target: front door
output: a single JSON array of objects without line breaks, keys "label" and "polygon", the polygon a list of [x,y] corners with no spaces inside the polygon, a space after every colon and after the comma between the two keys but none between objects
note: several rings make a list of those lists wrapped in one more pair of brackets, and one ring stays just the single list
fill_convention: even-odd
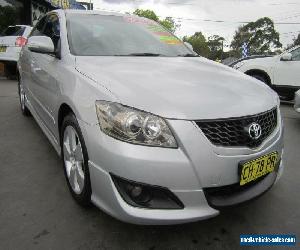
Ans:
[{"label": "front door", "polygon": [[[34,96],[35,96],[38,109],[37,112],[39,116],[42,120],[45,126],[49,129],[53,136],[57,137],[57,127],[56,122],[55,111],[57,107],[58,101],[58,97],[60,94],[60,89],[58,84],[58,80],[60,60],[54,55],[50,54],[46,54],[36,53],[32,52],[31,56],[32,58],[32,68],[31,66],[32,74],[32,80]],[[48,15],[44,30],[42,34],[51,38],[54,44],[55,51],[59,50],[60,30],[60,25],[58,16],[55,14]]]}]

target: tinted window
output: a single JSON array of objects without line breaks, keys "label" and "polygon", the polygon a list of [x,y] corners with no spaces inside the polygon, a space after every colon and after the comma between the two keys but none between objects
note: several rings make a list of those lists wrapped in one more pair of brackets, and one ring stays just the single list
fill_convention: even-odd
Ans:
[{"label": "tinted window", "polygon": [[86,56],[102,56],[122,55],[152,54],[166,56],[175,56],[189,54],[193,53],[177,38],[160,25],[153,21],[148,19],[131,16],[113,16],[77,14],[68,14],[67,18],[68,34],[69,43],[72,54]]},{"label": "tinted window", "polygon": [[25,30],[25,27],[17,26],[11,26],[7,28],[2,34],[2,36],[22,36]]},{"label": "tinted window", "polygon": [[300,61],[300,48],[297,49],[291,52],[292,54],[292,60],[295,61]]},{"label": "tinted window", "polygon": [[45,25],[46,17],[43,17],[37,24],[34,28],[32,32],[31,31],[31,36],[42,36],[43,34],[43,30]]},{"label": "tinted window", "polygon": [[60,38],[60,26],[58,17],[55,15],[50,15],[47,20],[43,34],[51,38],[54,44],[56,50],[58,43],[58,42]]}]

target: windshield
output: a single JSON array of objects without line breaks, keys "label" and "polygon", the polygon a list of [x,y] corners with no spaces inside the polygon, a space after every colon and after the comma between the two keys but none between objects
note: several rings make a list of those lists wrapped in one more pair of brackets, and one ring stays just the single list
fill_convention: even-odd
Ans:
[{"label": "windshield", "polygon": [[133,16],[115,16],[101,15],[69,14],[67,23],[68,29],[68,36],[70,49],[72,54],[80,56],[185,56],[193,54],[184,44],[184,43],[154,21]]}]

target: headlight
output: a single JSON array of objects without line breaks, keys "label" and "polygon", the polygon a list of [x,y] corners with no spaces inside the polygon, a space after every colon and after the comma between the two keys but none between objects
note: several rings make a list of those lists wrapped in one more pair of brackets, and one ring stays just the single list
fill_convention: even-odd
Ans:
[{"label": "headlight", "polygon": [[243,61],[239,62],[233,66],[234,69],[238,69],[244,65],[245,63],[246,62]]},{"label": "headlight", "polygon": [[152,146],[173,148],[177,148],[177,143],[172,133],[164,119],[146,112],[135,109],[116,103],[103,101],[96,101],[96,110],[101,130],[106,134],[117,139],[136,144]]}]

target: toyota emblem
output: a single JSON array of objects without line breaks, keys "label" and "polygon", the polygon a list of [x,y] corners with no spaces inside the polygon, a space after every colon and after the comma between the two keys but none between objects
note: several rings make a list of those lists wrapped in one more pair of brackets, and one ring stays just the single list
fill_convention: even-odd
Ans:
[{"label": "toyota emblem", "polygon": [[256,140],[260,138],[262,133],[262,129],[260,125],[258,123],[254,122],[255,123],[250,124],[248,131],[249,135],[251,139],[255,139]]}]

